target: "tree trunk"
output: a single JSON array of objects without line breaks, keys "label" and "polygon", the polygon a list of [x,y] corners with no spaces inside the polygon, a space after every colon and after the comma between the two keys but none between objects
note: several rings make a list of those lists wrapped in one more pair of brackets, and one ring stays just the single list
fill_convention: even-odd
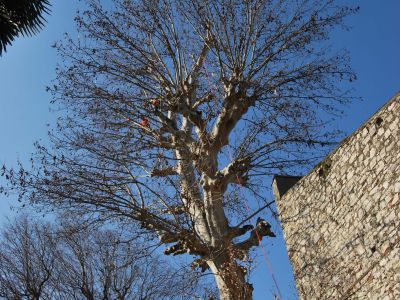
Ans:
[{"label": "tree trunk", "polygon": [[207,262],[211,270],[214,274],[217,285],[220,295],[220,300],[252,300],[252,293],[253,289],[251,284],[247,283],[245,279],[245,272],[243,268],[237,264],[234,260],[230,260],[228,256],[222,253],[221,256]]}]

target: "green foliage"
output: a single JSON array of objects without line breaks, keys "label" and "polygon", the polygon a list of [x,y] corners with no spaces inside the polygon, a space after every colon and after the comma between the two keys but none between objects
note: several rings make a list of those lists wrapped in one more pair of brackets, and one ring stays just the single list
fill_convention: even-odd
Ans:
[{"label": "green foliage", "polygon": [[331,159],[329,157],[323,161],[318,165],[319,167],[319,169],[318,174],[322,177],[326,177],[331,169],[332,163]]},{"label": "green foliage", "polygon": [[44,26],[45,20],[42,14],[49,13],[50,4],[48,0],[0,0],[0,56],[6,49],[7,45],[11,45],[12,41],[21,34],[29,36],[35,34]]}]

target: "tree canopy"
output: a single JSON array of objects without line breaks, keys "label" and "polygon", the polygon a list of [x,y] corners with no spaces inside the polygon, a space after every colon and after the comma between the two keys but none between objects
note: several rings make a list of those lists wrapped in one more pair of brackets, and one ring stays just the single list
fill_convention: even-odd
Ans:
[{"label": "tree canopy", "polygon": [[133,232],[123,232],[116,228],[92,228],[79,222],[65,222],[51,223],[33,219],[25,215],[4,226],[0,232],[0,296],[4,299],[60,299],[83,299],[90,300],[101,299],[105,300],[112,299],[126,300],[130,299],[167,300],[192,298],[204,294],[204,288],[199,285],[199,278],[186,267],[180,269],[169,266],[167,262],[154,253],[151,247]]},{"label": "tree canopy", "polygon": [[[68,210],[82,217],[88,216],[102,219],[131,220],[166,245],[165,254],[188,254],[193,256],[193,266],[210,271],[215,275],[221,299],[252,299],[252,286],[248,282],[250,250],[259,245],[263,237],[274,237],[270,223],[258,215],[272,204],[266,196],[264,178],[275,173],[286,173],[303,166],[309,166],[327,145],[332,145],[336,132],[329,131],[328,118],[340,114],[340,105],[351,99],[339,83],[356,79],[343,52],[334,52],[326,42],[332,29],[343,24],[344,18],[357,9],[339,5],[333,0],[324,1],[308,0],[289,1],[281,0],[160,0],[140,1],[116,0],[108,10],[97,0],[88,0],[89,9],[76,17],[79,35],[76,39],[68,37],[55,45],[63,59],[55,84],[48,88],[54,95],[54,102],[62,111],[57,127],[50,134],[52,147],[37,146],[31,171],[3,169],[11,184],[20,191],[20,196],[46,209]],[[246,209],[249,198],[254,211]]]}]

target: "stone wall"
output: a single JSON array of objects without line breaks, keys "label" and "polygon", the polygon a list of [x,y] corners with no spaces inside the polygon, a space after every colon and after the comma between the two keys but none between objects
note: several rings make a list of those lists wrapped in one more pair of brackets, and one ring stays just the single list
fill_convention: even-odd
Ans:
[{"label": "stone wall", "polygon": [[275,184],[274,188],[277,205],[300,299],[377,299],[381,300],[400,299],[400,115],[400,94],[398,94],[353,134],[342,142],[340,146],[280,198]]}]

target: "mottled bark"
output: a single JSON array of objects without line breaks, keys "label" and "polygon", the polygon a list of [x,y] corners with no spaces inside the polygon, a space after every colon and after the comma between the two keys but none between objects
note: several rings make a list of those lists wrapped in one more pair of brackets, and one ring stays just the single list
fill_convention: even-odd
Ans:
[{"label": "mottled bark", "polygon": [[216,282],[220,293],[220,300],[252,300],[252,293],[253,289],[252,285],[247,282],[245,278],[245,272],[243,268],[230,258],[225,255],[226,254],[221,254],[221,256],[217,257],[213,260],[207,262],[209,266],[211,271],[214,273]]}]

